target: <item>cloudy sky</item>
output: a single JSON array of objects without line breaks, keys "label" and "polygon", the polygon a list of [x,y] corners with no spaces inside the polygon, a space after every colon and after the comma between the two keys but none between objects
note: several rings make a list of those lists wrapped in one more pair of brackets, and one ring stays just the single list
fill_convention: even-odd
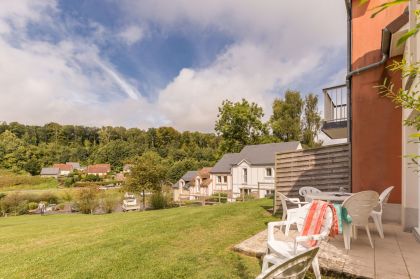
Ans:
[{"label": "cloudy sky", "polygon": [[321,95],[321,88],[343,82],[345,70],[346,19],[344,1],[330,0],[311,1],[303,0],[215,0],[209,1],[187,0],[21,0],[17,1],[0,1],[0,121],[17,121],[29,124],[42,124],[53,121],[63,124],[104,125],[116,125],[145,128],[155,126],[169,125],[181,130],[213,131],[218,107],[225,98],[234,101],[244,98],[259,103],[264,109],[267,115],[271,115],[271,104],[274,98],[283,96],[285,89],[296,89],[305,94],[311,92]]}]

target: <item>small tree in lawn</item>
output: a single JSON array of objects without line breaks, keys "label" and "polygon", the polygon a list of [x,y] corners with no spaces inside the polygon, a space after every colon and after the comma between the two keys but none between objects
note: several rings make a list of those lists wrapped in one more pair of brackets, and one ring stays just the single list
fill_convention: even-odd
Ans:
[{"label": "small tree in lawn", "polygon": [[167,167],[163,159],[159,155],[158,153],[152,151],[148,151],[141,156],[137,158],[135,163],[127,180],[126,186],[128,190],[134,192],[138,192],[142,194],[142,198],[143,210],[145,209],[145,195],[146,191],[160,191],[162,185],[165,179],[166,175]]}]

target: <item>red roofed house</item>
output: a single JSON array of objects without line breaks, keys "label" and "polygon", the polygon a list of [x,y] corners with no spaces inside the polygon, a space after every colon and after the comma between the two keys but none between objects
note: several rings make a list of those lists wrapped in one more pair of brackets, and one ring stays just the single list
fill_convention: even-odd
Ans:
[{"label": "red roofed house", "polygon": [[91,165],[87,167],[87,174],[102,176],[106,176],[111,170],[111,168],[110,164],[94,164],[96,165]]},{"label": "red roofed house", "polygon": [[53,165],[53,168],[58,168],[60,172],[59,171],[59,175],[64,176],[68,176],[73,170],[73,166],[68,164],[58,163]]}]

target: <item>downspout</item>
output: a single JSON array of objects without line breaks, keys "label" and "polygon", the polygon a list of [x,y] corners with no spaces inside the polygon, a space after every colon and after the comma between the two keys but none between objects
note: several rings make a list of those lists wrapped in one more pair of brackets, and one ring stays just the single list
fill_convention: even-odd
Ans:
[{"label": "downspout", "polygon": [[[347,125],[348,133],[347,137],[349,145],[349,187],[350,187],[349,191],[352,192],[352,133],[352,123],[351,118],[352,120],[351,84],[351,76],[347,75],[346,74],[347,96]],[[349,73],[352,71],[352,12],[352,0],[344,0],[346,8],[347,14],[347,73]]]}]

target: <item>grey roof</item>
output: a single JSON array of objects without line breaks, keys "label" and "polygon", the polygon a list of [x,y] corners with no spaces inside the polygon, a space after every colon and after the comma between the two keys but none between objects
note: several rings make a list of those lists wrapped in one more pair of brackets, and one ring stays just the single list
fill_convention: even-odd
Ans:
[{"label": "grey roof", "polygon": [[210,173],[230,173],[232,165],[237,164],[240,159],[240,153],[226,153],[228,154],[224,154],[222,158],[215,164]]},{"label": "grey roof", "polygon": [[237,163],[243,160],[245,160],[251,164],[258,165],[270,165],[275,163],[275,154],[279,152],[284,152],[297,150],[300,146],[300,142],[294,141],[292,142],[274,143],[254,145],[249,145],[245,146],[239,154],[240,159]]},{"label": "grey roof", "polygon": [[182,179],[187,182],[194,180],[197,175],[197,171],[188,171],[182,176],[181,180]]},{"label": "grey roof", "polygon": [[60,171],[59,168],[56,168],[49,167],[45,168],[42,168],[41,173],[41,175],[59,175]]}]

